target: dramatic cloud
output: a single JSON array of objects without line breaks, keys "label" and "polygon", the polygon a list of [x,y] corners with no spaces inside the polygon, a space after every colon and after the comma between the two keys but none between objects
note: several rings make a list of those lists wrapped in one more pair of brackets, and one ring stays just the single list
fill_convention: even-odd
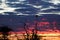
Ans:
[{"label": "dramatic cloud", "polygon": [[[30,15],[28,14],[32,15],[37,15],[35,14],[39,15],[43,13],[46,14],[55,14],[53,13],[58,14],[60,14],[60,0],[32,0],[34,1],[30,0],[1,0],[0,3],[0,14],[3,15],[10,15],[11,12],[11,15],[22,15],[20,14],[25,15],[25,14]],[[9,12],[10,12],[10,13],[9,14]]]}]

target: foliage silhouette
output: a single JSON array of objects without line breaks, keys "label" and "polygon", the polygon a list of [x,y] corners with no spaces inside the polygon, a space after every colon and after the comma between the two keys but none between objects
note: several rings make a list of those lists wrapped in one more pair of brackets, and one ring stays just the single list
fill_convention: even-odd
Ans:
[{"label": "foliage silhouette", "polygon": [[33,34],[32,32],[32,39],[30,40],[39,40],[39,38],[37,34],[33,32],[35,31],[33,30],[32,29]]},{"label": "foliage silhouette", "polygon": [[26,28],[26,24],[24,22],[24,29],[27,35],[27,38],[24,39],[29,40],[29,35]]},{"label": "foliage silhouette", "polygon": [[3,35],[3,39],[0,40],[8,40],[7,35],[8,37],[8,32],[12,31],[12,29],[7,26],[1,26],[0,29],[0,33],[1,31]]}]

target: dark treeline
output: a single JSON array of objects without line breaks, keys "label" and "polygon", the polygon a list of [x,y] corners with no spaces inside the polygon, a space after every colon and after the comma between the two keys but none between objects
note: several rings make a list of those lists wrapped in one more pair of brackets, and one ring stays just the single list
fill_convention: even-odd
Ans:
[{"label": "dark treeline", "polygon": [[[7,32],[14,31],[12,29],[7,26],[1,26],[0,29],[0,31],[2,34],[3,35],[1,39],[0,37],[0,40],[9,40],[7,36],[9,36],[9,33]],[[40,40],[40,39],[36,33],[34,31],[36,30],[32,30],[33,34],[32,32],[32,36],[33,37],[29,38],[30,35],[27,31],[24,25],[24,28],[26,32],[26,37],[25,34],[22,36],[25,36],[24,40]],[[24,39],[19,39],[17,36],[17,35],[16,33],[17,40],[22,40]]]},{"label": "dark treeline", "polygon": [[0,32],[1,32],[3,36],[2,39],[0,39],[1,40],[8,40],[7,36],[10,35],[7,33],[13,30],[7,26],[1,26],[0,28]]}]

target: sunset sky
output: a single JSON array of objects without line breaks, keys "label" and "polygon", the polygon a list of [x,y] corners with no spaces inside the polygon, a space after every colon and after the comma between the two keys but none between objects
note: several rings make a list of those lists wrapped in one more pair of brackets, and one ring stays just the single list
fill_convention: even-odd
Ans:
[{"label": "sunset sky", "polygon": [[[41,40],[60,40],[60,0],[0,0],[0,28],[3,27],[7,26],[8,27],[12,29],[12,30],[13,31],[7,32],[11,34],[7,37],[11,36],[10,40],[11,38],[15,40],[16,40],[17,36],[18,37],[23,39],[22,35],[23,37],[25,35],[26,37],[25,33],[26,35],[28,32],[30,37],[30,34],[35,35],[31,33],[33,33],[33,30],[35,34],[36,33],[39,37],[43,37],[42,38]],[[20,36],[22,37],[19,37]]]},{"label": "sunset sky", "polygon": [[[43,31],[56,30],[60,31],[60,0],[53,0],[55,1],[51,0],[0,0],[0,26],[3,26],[1,25],[6,26],[7,26],[11,28],[15,31],[24,31],[24,26],[26,23],[26,28],[27,30],[31,30],[34,29],[35,25],[36,27],[35,23],[37,22],[37,27],[38,31]],[[35,14],[36,15],[38,15],[37,19],[36,17]]]},{"label": "sunset sky", "polygon": [[[7,26],[13,29],[14,31],[24,31],[24,24],[26,24],[26,27],[28,29],[29,28],[32,29],[34,26],[35,25],[35,21],[37,21],[37,29],[38,29],[38,31],[44,31],[45,30],[46,31],[46,28],[49,29],[49,30],[52,29],[53,30],[54,29],[55,30],[56,29],[56,30],[60,30],[60,15],[54,15],[54,14],[50,14],[48,15],[47,13],[46,15],[41,15],[41,16],[39,16],[36,18],[36,16],[35,15],[30,15],[30,16],[18,16],[18,15],[9,15],[9,16],[6,16],[6,15],[0,15],[0,26]],[[44,26],[46,22],[47,26]],[[43,22],[42,24],[39,23]],[[55,25],[54,25],[55,22]],[[51,25],[51,24],[53,24]],[[44,23],[44,24],[43,23]],[[53,26],[52,26],[53,25]],[[56,27],[56,28],[55,27]],[[55,28],[55,29],[54,28]]]}]

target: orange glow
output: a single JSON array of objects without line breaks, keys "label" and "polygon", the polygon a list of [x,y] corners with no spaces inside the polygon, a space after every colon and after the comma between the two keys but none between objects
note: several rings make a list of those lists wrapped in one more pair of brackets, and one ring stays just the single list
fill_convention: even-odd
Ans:
[{"label": "orange glow", "polygon": [[[18,28],[18,30],[22,30],[23,29],[23,31],[20,31],[20,32],[9,32],[10,35],[8,36],[10,38],[10,40],[14,39],[14,40],[17,40],[17,38],[22,39],[23,38],[24,39],[24,38],[27,34],[28,33],[31,36],[32,33],[33,33],[32,31],[33,31],[33,29],[35,29],[35,26],[37,27],[40,27],[40,28],[43,27],[42,29],[45,29],[45,31],[37,30],[37,35],[42,37],[41,40],[60,40],[60,31],[56,27],[57,27],[57,22],[56,21],[54,21],[50,23],[50,22],[47,21],[37,22],[36,20],[33,24],[32,23],[26,23],[26,26],[25,27],[26,27],[26,31],[25,30],[24,28]],[[52,26],[53,27],[53,29],[52,28],[50,28]],[[47,29],[43,28],[46,27]],[[45,20],[45,19],[42,19],[42,20]],[[37,25],[34,24],[37,23]],[[26,32],[27,31],[27,33]],[[52,25],[51,25],[52,24]],[[51,26],[50,25],[51,25]]]}]

